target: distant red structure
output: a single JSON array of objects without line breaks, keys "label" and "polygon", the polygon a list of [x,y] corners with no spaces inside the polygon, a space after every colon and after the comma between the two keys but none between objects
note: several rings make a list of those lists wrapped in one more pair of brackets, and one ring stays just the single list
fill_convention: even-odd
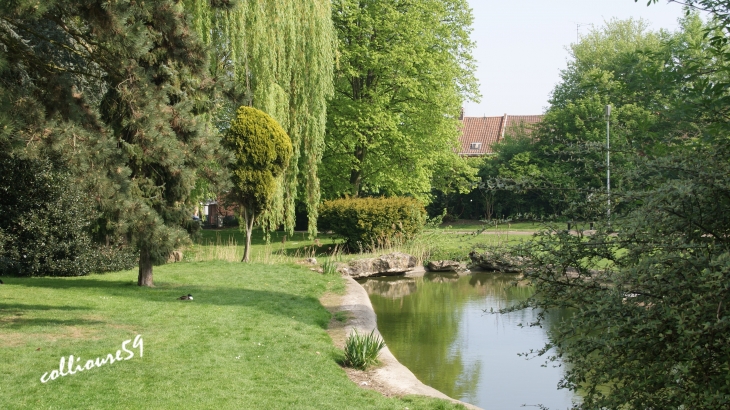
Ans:
[{"label": "distant red structure", "polygon": [[462,122],[461,134],[459,140],[461,144],[459,152],[459,156],[480,156],[493,154],[492,145],[504,139],[505,132],[513,127],[525,126],[525,130],[529,133],[532,127],[543,119],[543,115],[508,115],[493,117],[463,117],[463,109],[460,119]]}]

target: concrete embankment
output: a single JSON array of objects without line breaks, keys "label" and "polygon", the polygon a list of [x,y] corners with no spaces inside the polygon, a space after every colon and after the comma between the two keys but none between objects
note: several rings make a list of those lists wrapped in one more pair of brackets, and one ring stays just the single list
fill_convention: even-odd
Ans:
[{"label": "concrete embankment", "polygon": [[[464,405],[468,409],[481,410],[474,405],[456,400],[433,388],[424,384],[407,368],[398,361],[387,346],[381,352],[379,358],[381,365],[372,370],[368,371],[368,376],[379,385],[383,386],[390,392],[399,396],[412,394],[440,398]],[[345,312],[348,318],[344,327],[344,336],[356,329],[359,333],[369,333],[374,330],[378,335],[377,324],[377,318],[367,293],[363,287],[353,279],[348,276],[345,295],[338,298],[339,300],[329,305],[330,310]]]}]

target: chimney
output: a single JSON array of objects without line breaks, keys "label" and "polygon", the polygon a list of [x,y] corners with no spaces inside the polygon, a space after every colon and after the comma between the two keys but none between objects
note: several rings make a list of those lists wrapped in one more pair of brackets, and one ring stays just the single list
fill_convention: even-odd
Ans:
[{"label": "chimney", "polygon": [[498,141],[503,140],[505,132],[508,115],[505,113],[502,120],[499,133],[499,137]]},{"label": "chimney", "polygon": [[464,109],[462,106],[461,108],[459,120],[463,121],[464,117]]}]

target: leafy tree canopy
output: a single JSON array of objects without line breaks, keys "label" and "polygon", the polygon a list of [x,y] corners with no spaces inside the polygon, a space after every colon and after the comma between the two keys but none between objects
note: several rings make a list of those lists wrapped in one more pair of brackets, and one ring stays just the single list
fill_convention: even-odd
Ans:
[{"label": "leafy tree canopy", "polygon": [[529,212],[539,215],[560,215],[567,211],[571,203],[581,202],[606,191],[606,105],[612,105],[610,120],[612,174],[612,185],[617,188],[629,183],[625,176],[634,166],[634,157],[663,155],[674,149],[682,138],[697,133],[696,118],[683,114],[686,106],[675,104],[686,95],[687,82],[673,62],[686,62],[708,57],[708,41],[703,41],[705,27],[697,15],[691,14],[681,21],[681,29],[675,33],[649,31],[645,22],[638,20],[613,20],[591,31],[570,47],[572,57],[552,95],[550,105],[540,125],[528,133],[520,129],[507,130],[505,140],[494,147],[495,156],[486,160],[479,176],[488,183],[483,187],[494,192],[496,204],[507,215]]},{"label": "leafy tree canopy", "polygon": [[[308,228],[310,235],[316,235],[318,208],[321,196],[318,169],[323,154],[327,101],[332,96],[336,43],[329,0],[241,0],[234,2],[211,2],[207,0],[184,0],[185,9],[196,32],[209,50],[209,72],[221,85],[215,99],[215,111],[208,119],[221,130],[226,130],[240,105],[250,105],[271,115],[284,129],[290,137],[293,147],[291,165],[286,172],[282,200],[275,203],[263,216],[273,224],[280,224],[293,233],[295,200],[304,204],[308,215]],[[225,3],[225,7],[218,7],[216,3]]]},{"label": "leafy tree canopy", "polygon": [[[567,307],[574,313],[570,319],[550,329],[549,344],[539,354],[555,349],[554,359],[560,357],[565,364],[565,375],[560,386],[583,393],[583,401],[575,406],[582,409],[716,409],[730,406],[730,386],[727,381],[730,352],[730,316],[726,307],[730,301],[730,250],[727,239],[730,228],[730,191],[727,180],[730,151],[726,140],[730,129],[727,113],[730,106],[730,62],[728,58],[728,3],[715,1],[688,1],[689,6],[700,6],[712,11],[717,19],[703,26],[691,12],[684,21],[682,32],[661,38],[657,45],[623,54],[621,60],[633,63],[606,70],[602,78],[630,78],[613,87],[595,87],[601,82],[577,82],[562,85],[574,96],[555,108],[557,112],[597,98],[595,118],[602,117],[602,104],[616,104],[617,109],[633,107],[618,117],[619,162],[611,165],[623,182],[611,194],[621,205],[611,210],[616,219],[606,224],[606,199],[597,188],[565,207],[566,216],[597,221],[595,232],[568,233],[555,226],[517,249],[526,257],[525,277],[533,283],[536,294],[521,306],[547,311]],[[587,108],[584,115],[570,115],[564,125],[551,130],[561,143],[570,139],[566,130],[575,129],[576,141],[591,141],[591,128],[579,129],[591,113]],[[591,186],[592,169],[586,167],[583,181],[575,187]],[[565,162],[570,169],[584,160]]]},{"label": "leafy tree canopy", "polygon": [[326,148],[320,175],[324,192],[329,199],[343,195],[378,194],[409,194],[424,196],[430,192],[433,169],[445,153],[453,153],[458,135],[458,114],[464,98],[477,98],[476,81],[472,74],[474,64],[471,54],[473,44],[469,38],[472,15],[465,0],[388,1],[366,0],[335,0],[333,4],[333,20],[337,35],[340,55],[335,75],[335,95],[328,106]]}]

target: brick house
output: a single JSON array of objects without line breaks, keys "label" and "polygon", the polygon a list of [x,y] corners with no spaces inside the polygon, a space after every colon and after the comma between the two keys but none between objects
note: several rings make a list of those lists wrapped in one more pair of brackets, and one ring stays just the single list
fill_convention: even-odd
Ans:
[{"label": "brick house", "polygon": [[508,115],[493,117],[464,117],[462,108],[462,113],[460,117],[462,124],[461,134],[459,139],[461,146],[458,155],[468,157],[489,155],[493,153],[492,148],[492,144],[501,141],[505,135],[505,131],[513,127],[524,125],[527,132],[529,132],[531,126],[540,122],[544,116],[540,115]]}]

